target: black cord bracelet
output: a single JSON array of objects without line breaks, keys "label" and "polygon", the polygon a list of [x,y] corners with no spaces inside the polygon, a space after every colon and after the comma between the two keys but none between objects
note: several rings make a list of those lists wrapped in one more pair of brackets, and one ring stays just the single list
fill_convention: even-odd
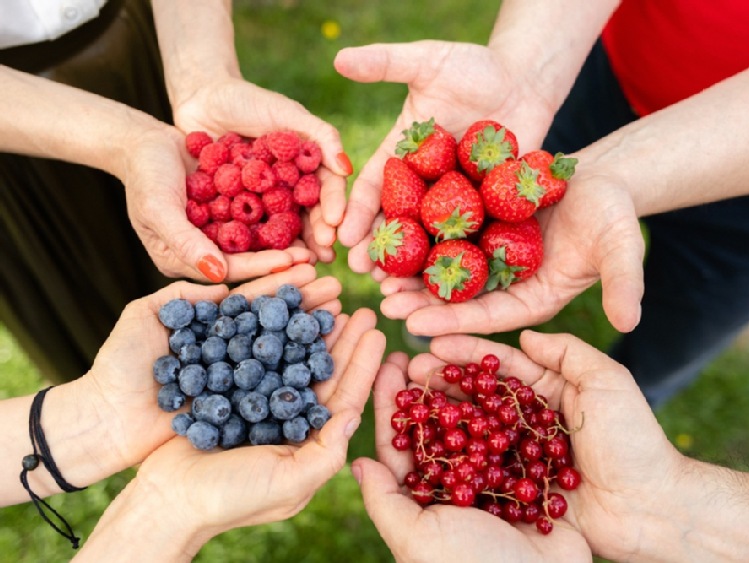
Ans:
[{"label": "black cord bracelet", "polygon": [[[38,392],[34,398],[31,407],[29,417],[29,435],[34,452],[24,457],[22,461],[22,471],[19,477],[24,488],[29,494],[37,510],[44,520],[61,535],[70,541],[74,550],[79,547],[80,538],[75,535],[69,523],[51,506],[32,490],[28,482],[28,472],[36,469],[41,461],[60,488],[65,492],[72,492],[86,489],[73,486],[63,478],[51,454],[41,423],[41,409],[46,393],[53,387],[51,386]],[[64,528],[57,526],[44,510],[45,506],[59,521]]]}]

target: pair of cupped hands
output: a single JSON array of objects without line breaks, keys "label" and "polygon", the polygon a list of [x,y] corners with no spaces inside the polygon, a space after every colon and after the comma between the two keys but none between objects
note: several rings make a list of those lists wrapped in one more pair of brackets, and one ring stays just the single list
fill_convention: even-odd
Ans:
[{"label": "pair of cupped hands", "polygon": [[[81,385],[92,385],[122,421],[112,437],[123,467],[143,462],[130,493],[159,498],[187,524],[182,528],[203,540],[228,529],[288,518],[302,509],[320,486],[345,466],[347,445],[370,393],[374,388],[378,461],[363,459],[352,463],[368,512],[397,558],[440,560],[447,552],[482,561],[490,548],[514,560],[590,558],[591,550],[615,559],[634,550],[640,525],[633,507],[647,507],[663,496],[663,486],[685,461],[667,440],[627,370],[572,336],[523,332],[520,350],[461,334],[501,332],[543,323],[596,281],[602,280],[604,310],[615,329],[630,331],[639,321],[644,244],[631,198],[618,178],[587,165],[583,156],[563,202],[537,214],[544,233],[545,259],[535,276],[504,291],[485,293],[462,304],[446,304],[430,296],[418,279],[387,278],[369,259],[366,249],[378,217],[382,168],[409,124],[433,117],[457,137],[476,119],[495,119],[517,133],[522,152],[539,147],[556,109],[526,81],[513,79],[513,62],[479,45],[427,41],[397,45],[375,45],[341,50],[333,64],[343,76],[359,82],[389,81],[408,84],[409,91],[399,118],[372,157],[362,168],[347,199],[347,177],[353,173],[337,130],[290,99],[236,78],[201,88],[174,109],[176,127],[143,136],[136,144],[124,179],[131,221],[156,265],[166,276],[208,281],[197,265],[208,255],[219,261],[225,283],[259,278],[234,289],[249,297],[272,292],[283,282],[301,287],[305,308],[325,307],[337,316],[336,329],[326,338],[336,364],[335,376],[315,390],[335,416],[318,434],[301,446],[251,447],[212,453],[199,452],[170,430],[170,415],[157,410],[155,381],[148,376],[153,360],[166,351],[166,335],[156,316],[159,306],[174,298],[219,300],[228,293],[226,286],[178,282],[128,307]],[[411,467],[408,456],[391,449],[393,398],[398,389],[423,383],[443,363],[476,361],[491,352],[502,360],[501,374],[518,376],[548,398],[573,426],[584,417],[585,423],[571,436],[577,464],[584,478],[579,489],[566,495],[571,508],[550,536],[541,536],[531,527],[514,527],[485,512],[448,506],[421,508],[402,492],[402,478]],[[184,178],[194,164],[184,150],[184,134],[201,129],[215,136],[231,131],[253,138],[274,129],[292,129],[319,143],[323,151],[321,203],[306,215],[303,239],[287,250],[226,255],[186,219]],[[376,314],[363,308],[350,315],[341,314],[340,283],[332,277],[317,278],[312,263],[333,261],[336,240],[349,249],[349,266],[357,273],[369,272],[381,283],[383,315],[405,320],[411,333],[433,336],[430,353],[411,359],[398,352],[384,360],[385,336],[375,328]],[[632,452],[631,436],[640,437],[636,455]]]}]

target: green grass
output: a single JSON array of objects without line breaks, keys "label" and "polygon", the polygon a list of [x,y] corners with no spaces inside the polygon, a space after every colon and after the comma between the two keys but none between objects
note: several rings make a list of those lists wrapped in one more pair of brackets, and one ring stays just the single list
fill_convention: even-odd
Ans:
[{"label": "green grass", "polygon": [[[355,84],[340,77],[331,66],[336,52],[342,47],[377,42],[402,42],[428,38],[482,42],[488,37],[496,11],[495,3],[473,0],[457,3],[450,0],[431,0],[428,11],[419,3],[390,0],[366,3],[337,1],[307,2],[288,0],[238,0],[236,13],[237,47],[245,76],[257,84],[298,100],[314,113],[338,127],[356,170],[360,169],[388,131],[399,112],[406,92],[405,86],[389,84]],[[347,466],[317,494],[309,506],[290,521],[231,531],[212,540],[198,554],[196,561],[265,561],[304,563],[335,561],[383,562],[393,559],[365,513],[358,489]],[[735,346],[712,363],[698,381],[657,413],[669,437],[691,456],[745,470],[749,459],[749,440],[745,430],[749,425],[749,353]],[[0,509],[0,561],[27,562],[68,561],[72,555],[69,545],[42,521],[31,504]],[[571,332],[603,350],[615,335],[600,309],[600,287],[594,287],[571,303],[558,317],[538,328],[546,331]],[[55,496],[50,501],[86,539],[105,507],[133,475],[127,470],[76,494]],[[34,392],[43,382],[6,330],[0,325],[0,399]],[[378,311],[380,296],[377,286],[369,277],[352,273],[346,266],[345,249],[340,248],[335,264],[319,266],[320,273],[336,275],[344,285],[342,300],[347,313],[364,306]],[[351,445],[350,458],[373,454],[373,432],[370,408]],[[380,317],[379,327],[388,335],[388,351],[403,350],[414,353],[402,340],[402,323]],[[338,22],[341,35],[329,40],[320,29],[325,21]],[[494,335],[495,339],[514,344],[518,334]]]}]

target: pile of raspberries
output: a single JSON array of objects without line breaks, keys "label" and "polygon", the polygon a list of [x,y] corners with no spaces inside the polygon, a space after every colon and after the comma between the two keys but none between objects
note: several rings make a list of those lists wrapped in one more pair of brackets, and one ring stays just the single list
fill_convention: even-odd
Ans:
[{"label": "pile of raspberries", "polygon": [[232,131],[214,139],[205,131],[192,131],[186,137],[186,148],[190,155],[197,159],[197,168],[186,176],[186,212],[188,220],[203,231],[223,252],[232,253],[273,249],[282,250],[288,248],[302,232],[302,211],[319,203],[321,184],[316,172],[322,161],[322,152],[317,142],[302,139],[295,131],[276,130],[256,138],[244,137]]}]

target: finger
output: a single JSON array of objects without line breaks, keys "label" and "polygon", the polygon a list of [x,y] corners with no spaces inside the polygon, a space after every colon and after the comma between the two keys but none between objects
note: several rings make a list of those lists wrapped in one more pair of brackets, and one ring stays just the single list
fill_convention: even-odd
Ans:
[{"label": "finger", "polygon": [[410,43],[376,44],[358,47],[345,48],[339,51],[334,60],[334,67],[342,76],[361,83],[388,82],[410,84],[417,81],[422,68],[421,61],[430,56],[430,41],[418,41]]},{"label": "finger", "polygon": [[372,240],[372,235],[367,235],[359,242],[351,247],[348,253],[348,264],[352,271],[356,273],[367,273],[373,270],[374,264],[369,255],[369,245]]},{"label": "finger", "polygon": [[328,350],[332,349],[340,336],[344,331],[345,327],[350,319],[349,315],[345,314],[340,314],[336,316],[334,326],[332,332],[324,337],[325,342]]},{"label": "finger", "polygon": [[336,234],[334,228],[324,222],[320,205],[317,205],[307,213],[303,214],[303,228],[302,233],[303,239],[306,245],[319,260],[326,263],[332,262],[335,257],[335,252],[332,247],[335,241]]},{"label": "finger", "polygon": [[173,299],[185,299],[192,302],[203,300],[219,301],[228,295],[228,288],[224,285],[203,285],[182,281],[172,283],[156,292],[141,299],[135,300],[128,304],[123,312],[123,316],[133,314],[133,311],[140,309],[143,304],[147,304],[151,311],[157,314],[159,309],[166,303]]},{"label": "finger", "polygon": [[639,324],[641,312],[641,302],[644,292],[644,283],[643,260],[645,248],[639,227],[630,236],[620,235],[613,243],[615,248],[605,254],[600,265],[600,271],[602,287],[602,305],[608,319],[615,328],[622,332],[628,332],[632,330]]},{"label": "finger", "polygon": [[[380,305],[380,310],[387,318],[394,319],[408,319],[407,322],[412,323],[411,317],[424,308],[428,308],[430,311],[429,319],[437,318],[443,313],[447,313],[446,308],[448,304],[434,296],[427,289],[423,289],[418,291],[404,291],[385,296]],[[409,324],[409,332],[416,334],[430,335],[431,326],[427,325],[426,332],[418,332],[425,323],[420,320],[412,326],[418,327],[416,330]],[[451,308],[457,305],[450,305]]]},{"label": "finger", "polygon": [[[322,218],[327,225],[333,228],[337,227],[343,219],[346,206],[346,192],[347,182],[346,178],[332,173],[326,169],[321,169],[319,175],[321,182],[320,202],[322,210]],[[323,240],[320,244],[326,244]],[[332,244],[332,240],[328,245]]]},{"label": "finger", "polygon": [[417,292],[424,289],[424,284],[423,279],[419,277],[401,278],[389,277],[381,281],[381,293],[386,296],[394,295],[394,294],[402,292]]},{"label": "finger", "polygon": [[286,269],[293,265],[294,260],[291,254],[287,252],[279,250],[267,250],[267,251],[239,253],[226,255],[226,261],[228,265],[228,272],[226,277],[226,281],[241,281],[259,277]]},{"label": "finger", "polygon": [[304,264],[315,264],[315,254],[310,249],[306,247],[302,241],[297,240],[289,247],[284,251],[292,257],[293,265]]},{"label": "finger", "polygon": [[[302,298],[301,306],[306,312],[318,308],[327,303],[330,303],[337,300],[341,292],[342,288],[340,281],[331,276],[326,276],[314,280],[304,285],[299,287]],[[333,308],[340,309],[340,303]]]},{"label": "finger", "polygon": [[342,309],[342,302],[338,299],[334,299],[321,304],[314,307],[314,310],[318,310],[323,309],[328,311],[337,317],[341,313]]},{"label": "finger", "polygon": [[304,296],[304,286],[310,283],[316,279],[316,270],[312,265],[306,264],[301,264],[289,268],[277,273],[265,276],[243,284],[232,290],[232,294],[236,292],[241,293],[250,300],[254,299],[261,295],[274,295],[279,287],[284,284],[291,284],[299,287]]},{"label": "finger", "polygon": [[397,544],[407,530],[413,530],[416,523],[422,512],[421,508],[412,500],[400,493],[399,486],[395,476],[388,469],[385,465],[365,458],[359,458],[354,463],[352,469],[359,483],[366,510],[386,544],[390,546]]}]

